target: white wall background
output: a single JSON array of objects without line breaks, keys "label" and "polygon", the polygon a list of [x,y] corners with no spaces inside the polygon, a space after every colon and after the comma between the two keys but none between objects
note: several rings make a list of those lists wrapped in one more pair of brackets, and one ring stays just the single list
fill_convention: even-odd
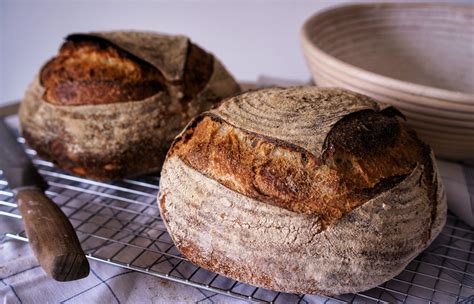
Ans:
[{"label": "white wall background", "polygon": [[[187,1],[178,0],[158,1],[102,1],[17,0],[0,0],[0,104],[16,99],[21,98],[27,85],[44,61],[55,55],[63,39],[68,33],[84,31],[122,29],[149,30],[170,33],[178,33],[187,35],[201,46],[217,55],[238,80],[255,80],[260,74],[299,80],[309,80],[309,73],[301,55],[298,33],[303,21],[317,11],[329,6],[351,1],[244,1],[217,0]],[[473,2],[474,0],[457,0],[461,2]]]}]

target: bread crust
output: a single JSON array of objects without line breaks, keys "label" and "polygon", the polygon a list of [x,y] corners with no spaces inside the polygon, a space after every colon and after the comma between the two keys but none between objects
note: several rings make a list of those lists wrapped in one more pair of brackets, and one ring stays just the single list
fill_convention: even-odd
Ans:
[{"label": "bread crust", "polygon": [[[305,151],[300,151],[283,143],[250,133],[230,125],[214,117],[203,115],[202,120],[186,132],[186,138],[176,143],[168,155],[176,155],[190,167],[215,180],[232,190],[257,200],[285,208],[292,211],[308,214],[317,214],[323,219],[323,225],[328,225],[379,193],[388,189],[406,177],[423,158],[424,146],[404,126],[393,136],[388,136],[385,148],[379,147],[380,151],[373,147],[365,153],[353,145],[347,149],[348,142],[354,139],[353,130],[347,134],[340,132],[345,126],[335,126],[328,138],[330,148],[320,159]],[[351,116],[348,125],[352,130],[357,129],[353,122],[358,116],[371,117],[381,114],[363,111]],[[390,120],[399,126],[397,119],[385,117]],[[362,141],[370,141],[371,137],[365,137]]]},{"label": "bread crust", "polygon": [[[300,87],[287,89],[270,89],[241,94],[226,101],[192,121],[177,138],[169,151],[161,173],[159,201],[161,214],[178,249],[189,259],[200,266],[250,284],[284,292],[301,293],[319,293],[329,295],[361,291],[374,287],[395,276],[439,234],[446,218],[446,199],[430,148],[419,140],[413,132],[394,116],[395,111],[368,98],[339,89]],[[262,167],[268,172],[261,182]]]},{"label": "bread crust", "polygon": [[155,94],[164,89],[165,79],[157,69],[150,64],[123,51],[106,41],[95,38],[69,39],[61,47],[58,55],[45,64],[40,73],[40,84],[45,87],[44,100],[53,104],[62,105],[102,104],[138,100],[142,100]]},{"label": "bread crust", "polygon": [[160,169],[166,152],[175,135],[182,129],[190,118],[211,107],[224,97],[230,96],[239,91],[239,86],[216,58],[212,57],[212,63],[206,62],[196,68],[201,71],[212,65],[211,75],[203,75],[201,81],[194,81],[193,87],[186,87],[189,80],[185,73],[191,71],[192,66],[187,63],[188,55],[196,56],[195,48],[190,46],[189,39],[183,36],[170,36],[152,33],[132,32],[110,32],[74,35],[70,36],[76,39],[83,36],[103,38],[132,56],[140,58],[158,70],[164,78],[163,84],[166,88],[142,100],[132,100],[117,102],[105,102],[78,104],[54,104],[44,99],[45,89],[36,75],[26,93],[19,112],[22,133],[27,141],[41,156],[54,162],[59,166],[76,174],[99,180],[112,180],[156,171]]}]

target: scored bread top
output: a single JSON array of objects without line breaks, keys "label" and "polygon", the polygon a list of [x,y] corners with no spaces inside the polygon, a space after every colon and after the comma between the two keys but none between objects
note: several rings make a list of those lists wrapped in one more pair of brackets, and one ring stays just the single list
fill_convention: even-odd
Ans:
[{"label": "scored bread top", "polygon": [[109,42],[121,49],[135,56],[144,60],[160,70],[164,77],[170,81],[179,81],[183,79],[185,65],[190,41],[188,37],[181,35],[166,35],[153,32],[121,31],[111,31],[109,32],[95,32],[84,34],[72,34],[67,37],[71,39],[85,37],[93,37],[100,38]]},{"label": "scored bread top", "polygon": [[203,114],[190,124],[175,141],[167,156],[177,156],[189,166],[232,190],[265,203],[276,205],[295,212],[320,215],[323,225],[327,225],[367,201],[397,184],[410,174],[418,164],[422,164],[427,171],[432,170],[429,147],[421,142],[396,116],[396,110],[382,106],[368,97],[339,89],[308,87],[283,89],[267,89],[243,94],[224,101],[220,106]]},{"label": "scored bread top", "polygon": [[333,125],[346,115],[363,110],[370,110],[379,111],[383,109],[381,105],[369,97],[345,90],[337,89],[318,88],[310,86],[282,88],[275,88],[260,90],[247,94],[242,94],[223,103],[218,107],[209,112],[219,117],[230,124],[248,131],[285,142],[303,148],[317,157],[321,156],[324,146],[324,142]]},{"label": "scored bread top", "polygon": [[61,48],[59,54],[44,66],[40,74],[41,83],[46,89],[44,99],[50,103],[60,105],[71,105],[102,104],[142,100],[154,95],[163,90],[168,90],[185,101],[190,100],[202,90],[210,79],[213,69],[213,59],[211,55],[192,43],[184,36],[172,36],[146,32],[106,32],[102,33],[76,34],[68,36],[66,41]]},{"label": "scored bread top", "polygon": [[41,71],[41,81],[46,90],[44,99],[53,104],[73,105],[88,104],[101,104],[144,99],[153,95],[163,89],[163,76],[151,65],[136,59],[124,52],[103,41],[81,40],[82,41],[69,40],[63,44],[58,55],[47,63]]}]

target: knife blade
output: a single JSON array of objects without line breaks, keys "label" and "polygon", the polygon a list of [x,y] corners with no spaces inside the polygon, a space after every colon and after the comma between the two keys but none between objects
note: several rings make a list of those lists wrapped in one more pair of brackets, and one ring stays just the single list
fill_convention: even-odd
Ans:
[{"label": "knife blade", "polygon": [[47,184],[37,170],[24,150],[6,124],[4,120],[0,118],[0,167],[9,186],[14,193],[17,200],[19,210],[25,227],[25,231],[34,254],[42,268],[54,279],[58,281],[71,281],[86,277],[89,273],[89,265],[73,227],[66,216],[54,202],[46,196],[44,192],[47,188]]}]

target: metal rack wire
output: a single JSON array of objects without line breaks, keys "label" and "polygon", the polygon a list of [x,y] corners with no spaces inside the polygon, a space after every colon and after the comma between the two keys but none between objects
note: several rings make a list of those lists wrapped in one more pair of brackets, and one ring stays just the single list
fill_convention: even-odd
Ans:
[{"label": "metal rack wire", "polygon": [[[328,302],[378,303],[394,302],[407,303],[474,303],[474,230],[464,224],[453,215],[449,215],[446,227],[432,245],[409,264],[403,272],[393,279],[371,290],[357,294],[344,295],[332,298],[310,295],[299,295],[279,293],[247,285],[210,272],[194,265],[181,256],[173,244],[160,217],[156,202],[159,180],[159,176],[146,176],[142,178],[111,183],[97,182],[70,175],[54,167],[52,163],[37,158],[34,150],[25,149],[49,184],[48,195],[56,202],[69,217],[77,232],[88,258],[120,267],[126,268],[209,291],[255,302],[287,303],[294,302],[301,303]],[[2,175],[0,175],[0,215],[20,219],[14,197]],[[11,231],[5,233],[5,237],[23,241],[27,241],[24,231]]]}]

